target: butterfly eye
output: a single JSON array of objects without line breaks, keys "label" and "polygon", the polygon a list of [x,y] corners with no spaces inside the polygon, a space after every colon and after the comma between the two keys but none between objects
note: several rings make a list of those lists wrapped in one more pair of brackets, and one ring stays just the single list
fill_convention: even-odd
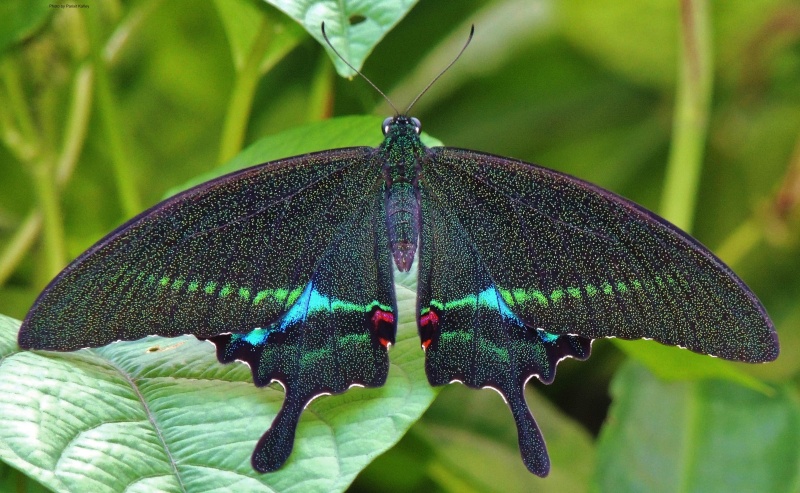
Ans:
[{"label": "butterfly eye", "polygon": [[383,121],[382,126],[382,130],[384,135],[387,135],[389,131],[391,125],[394,119],[393,117],[388,117]]},{"label": "butterfly eye", "polygon": [[412,117],[411,120],[411,121],[415,128],[415,132],[416,134],[420,134],[421,130],[421,122],[416,118]]}]

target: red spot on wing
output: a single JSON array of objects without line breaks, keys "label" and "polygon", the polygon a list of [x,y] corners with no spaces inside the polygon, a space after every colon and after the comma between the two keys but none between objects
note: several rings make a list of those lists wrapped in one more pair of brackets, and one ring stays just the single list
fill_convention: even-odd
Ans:
[{"label": "red spot on wing", "polygon": [[389,329],[385,327],[382,330],[381,325],[384,323],[390,324],[391,327],[395,320],[395,317],[393,313],[377,309],[372,316],[371,321],[373,325],[373,329],[377,334],[379,343],[386,348],[393,342],[391,340],[380,336],[381,330],[385,331]]},{"label": "red spot on wing", "polygon": [[428,313],[420,317],[420,321],[419,322],[421,326],[426,326],[430,324],[432,326],[431,328],[435,330],[438,325],[439,318],[437,314],[433,311],[429,311]]},{"label": "red spot on wing", "polygon": [[432,335],[438,328],[439,317],[434,311],[429,309],[429,311],[424,315],[420,316],[419,320],[420,334],[423,338],[422,345],[423,350],[427,350],[432,341]]},{"label": "red spot on wing", "polygon": [[376,310],[372,317],[373,326],[377,329],[379,323],[382,322],[390,323],[394,323],[395,318],[393,313],[380,310]]}]

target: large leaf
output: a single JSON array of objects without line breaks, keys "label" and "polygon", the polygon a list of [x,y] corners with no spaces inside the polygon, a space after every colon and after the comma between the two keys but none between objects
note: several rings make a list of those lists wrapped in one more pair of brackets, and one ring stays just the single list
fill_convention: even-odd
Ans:
[{"label": "large leaf", "polygon": [[[432,401],[437,392],[428,385],[415,324],[415,276],[396,276],[399,316],[397,343],[390,351],[391,368],[386,386],[379,389],[354,388],[343,394],[314,400],[300,422],[294,451],[286,466],[276,473],[261,475],[252,470],[249,459],[256,442],[278,412],[284,394],[280,388],[254,388],[248,367],[238,364],[222,365],[217,362],[213,346],[189,336],[175,339],[152,338],[70,353],[20,352],[15,342],[19,323],[4,316],[0,322],[0,458],[51,488],[61,491],[211,491],[234,487],[246,492],[268,486],[274,491],[342,491],[372,459],[396,443]],[[380,138],[380,117],[361,117],[322,122],[263,139],[229,164],[238,167],[328,147],[375,144]]]},{"label": "large leaf", "polygon": [[265,0],[290,16],[298,22],[329,51],[338,73],[344,77],[352,77],[355,73],[332,53],[322,37],[321,24],[325,23],[326,32],[331,42],[338,52],[353,66],[360,69],[369,54],[390,29],[396,25],[416,3],[416,0],[398,0],[390,2],[365,2],[357,0]]},{"label": "large leaf", "polygon": [[598,462],[596,476],[601,491],[626,492],[722,491],[731,492],[767,491],[772,492],[796,491],[800,457],[800,411],[795,397],[788,388],[780,389],[773,398],[727,381],[669,383],[659,380],[640,365],[628,363],[617,374],[612,384],[613,404],[598,443]]}]

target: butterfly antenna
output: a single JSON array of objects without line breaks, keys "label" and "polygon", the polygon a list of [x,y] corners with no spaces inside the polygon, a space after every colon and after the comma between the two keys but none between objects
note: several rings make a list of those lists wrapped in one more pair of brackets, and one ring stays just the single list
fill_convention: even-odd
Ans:
[{"label": "butterfly antenna", "polygon": [[457,62],[471,42],[474,34],[474,24],[471,27],[470,33],[467,40],[462,48],[455,58],[426,86],[409,105],[406,109],[404,114],[408,114],[412,108],[416,103],[430,88],[435,83]]},{"label": "butterfly antenna", "polygon": [[382,91],[368,78],[351,64],[338,52],[329,39],[325,30],[324,21],[321,26],[322,35],[325,41],[331,49],[337,56],[344,63],[367,82],[384,98],[394,111],[396,115],[400,115],[398,111],[386,94]]}]

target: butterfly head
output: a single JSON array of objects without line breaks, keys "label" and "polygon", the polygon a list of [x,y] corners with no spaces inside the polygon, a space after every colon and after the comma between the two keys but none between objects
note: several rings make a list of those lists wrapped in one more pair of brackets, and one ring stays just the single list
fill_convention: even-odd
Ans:
[{"label": "butterfly head", "polygon": [[421,131],[421,123],[417,118],[401,115],[389,117],[384,120],[382,124],[382,131],[384,136],[395,135],[406,135],[410,134],[419,135]]}]

